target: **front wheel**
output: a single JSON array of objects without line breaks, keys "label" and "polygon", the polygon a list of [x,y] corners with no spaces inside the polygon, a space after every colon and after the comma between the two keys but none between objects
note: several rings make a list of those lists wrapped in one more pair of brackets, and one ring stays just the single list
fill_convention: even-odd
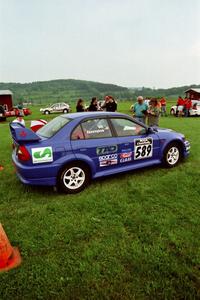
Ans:
[{"label": "front wheel", "polygon": [[171,168],[176,166],[179,162],[182,157],[182,155],[181,151],[180,146],[175,143],[172,143],[165,149],[163,157],[163,162],[166,167]]},{"label": "front wheel", "polygon": [[58,179],[58,184],[62,191],[72,194],[77,193],[83,190],[89,183],[90,177],[90,173],[88,168],[83,164],[74,162],[65,167],[62,171]]},{"label": "front wheel", "polygon": [[46,115],[50,114],[50,111],[46,110],[44,112],[45,116]]},{"label": "front wheel", "polygon": [[68,113],[68,111],[69,110],[65,109],[63,111],[64,114]]}]

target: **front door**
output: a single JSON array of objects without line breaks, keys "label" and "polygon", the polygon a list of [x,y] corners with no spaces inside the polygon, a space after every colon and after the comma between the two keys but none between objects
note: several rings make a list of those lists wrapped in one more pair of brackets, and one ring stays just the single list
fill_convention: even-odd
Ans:
[{"label": "front door", "polygon": [[145,126],[140,125],[132,120],[124,118],[112,118],[111,121],[115,131],[118,138],[118,148],[119,166],[123,166],[133,164],[138,164],[147,162],[151,160],[156,160],[159,156],[160,142],[158,137],[156,133],[152,133],[148,134]]}]

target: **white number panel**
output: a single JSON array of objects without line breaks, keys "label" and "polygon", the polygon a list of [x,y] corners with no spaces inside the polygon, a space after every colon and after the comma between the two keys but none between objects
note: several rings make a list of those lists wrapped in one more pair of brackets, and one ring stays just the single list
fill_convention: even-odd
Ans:
[{"label": "white number panel", "polygon": [[143,159],[147,158],[152,157],[153,151],[153,139],[151,138],[143,138],[139,139],[135,139],[134,142],[134,160]]}]

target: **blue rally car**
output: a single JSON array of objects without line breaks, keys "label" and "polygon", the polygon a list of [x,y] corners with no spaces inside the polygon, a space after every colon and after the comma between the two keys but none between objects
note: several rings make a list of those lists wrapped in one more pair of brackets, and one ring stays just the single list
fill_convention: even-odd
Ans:
[{"label": "blue rally car", "polygon": [[136,121],[131,117],[127,115],[119,113],[97,112],[85,112],[83,113],[76,113],[58,116],[36,132],[24,127],[20,124],[14,123],[9,124],[13,140],[13,152],[12,157],[19,179],[25,184],[33,185],[58,186],[64,191],[70,193],[76,193],[84,189],[91,179],[109,175],[117,174],[122,172],[163,163],[167,167],[175,167],[181,159],[186,157],[189,153],[190,145],[183,135],[168,129],[150,128]]}]

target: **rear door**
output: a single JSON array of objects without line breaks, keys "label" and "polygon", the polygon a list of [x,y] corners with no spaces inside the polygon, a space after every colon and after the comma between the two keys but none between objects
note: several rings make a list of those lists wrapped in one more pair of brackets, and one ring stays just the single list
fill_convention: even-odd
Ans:
[{"label": "rear door", "polygon": [[117,138],[113,136],[111,128],[107,119],[105,118],[97,118],[93,119],[89,119],[84,121],[76,127],[72,133],[71,138],[71,145],[75,155],[79,159],[87,161],[88,160],[93,162],[94,172],[97,172],[105,170],[110,170],[118,166],[118,153]]}]

